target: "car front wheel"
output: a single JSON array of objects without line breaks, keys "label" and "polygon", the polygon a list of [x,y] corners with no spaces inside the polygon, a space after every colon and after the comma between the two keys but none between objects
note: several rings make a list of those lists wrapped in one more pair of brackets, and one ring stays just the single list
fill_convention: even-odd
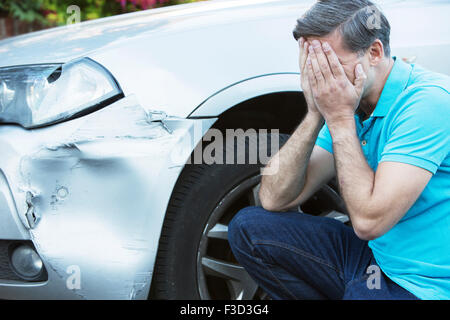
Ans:
[{"label": "car front wheel", "polygon": [[[231,299],[244,300],[269,298],[265,292],[260,288],[234,258],[227,240],[228,224],[236,213],[242,208],[252,205],[259,205],[258,190],[261,178],[260,170],[263,166],[258,156],[258,162],[254,164],[206,164],[187,164],[184,169],[174,189],[167,211],[162,230],[152,284],[150,298],[159,299]],[[346,215],[340,213],[345,210],[341,199],[332,187],[326,186],[319,191],[299,209],[312,214],[328,215],[346,222]],[[247,157],[253,145],[267,150],[258,150],[258,154],[271,155],[278,151],[270,148],[272,139],[278,139],[280,149],[290,136],[283,134],[266,136],[266,144],[259,144],[261,134],[232,143],[235,152],[244,149]],[[231,151],[224,148],[224,157]],[[239,141],[245,146],[240,149]]]}]

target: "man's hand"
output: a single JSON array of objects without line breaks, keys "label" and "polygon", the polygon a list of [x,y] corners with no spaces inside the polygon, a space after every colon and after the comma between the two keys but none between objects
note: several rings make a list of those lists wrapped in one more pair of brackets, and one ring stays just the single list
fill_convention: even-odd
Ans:
[{"label": "man's hand", "polygon": [[355,67],[355,80],[354,84],[350,82],[337,56],[329,44],[325,41],[322,46],[319,41],[314,40],[309,48],[309,54],[306,65],[308,77],[315,104],[329,126],[342,121],[354,120],[354,113],[359,104],[362,95],[366,76],[360,63]]},{"label": "man's hand", "polygon": [[309,84],[307,68],[306,67],[306,63],[308,55],[308,49],[310,44],[302,37],[298,41],[300,50],[299,63],[301,79],[301,87],[303,91],[304,96],[307,103],[308,110],[309,112],[322,118],[322,117],[317,108],[314,101],[313,95],[310,84]]}]

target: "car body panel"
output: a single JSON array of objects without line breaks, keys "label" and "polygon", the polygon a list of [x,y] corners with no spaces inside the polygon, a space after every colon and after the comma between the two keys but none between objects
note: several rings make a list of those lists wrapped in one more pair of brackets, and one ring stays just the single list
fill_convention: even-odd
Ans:
[{"label": "car body panel", "polygon": [[[31,239],[46,267],[48,280],[41,283],[31,283],[0,280],[0,298],[36,299],[147,299],[160,234],[166,208],[174,185],[193,148],[216,119],[197,120],[167,117],[161,121],[149,121],[152,110],[144,110],[132,95],[85,117],[40,129],[26,130],[18,126],[8,125],[0,126],[0,147],[7,152],[7,156],[0,159],[0,163],[5,179],[0,179],[2,191],[10,188],[17,210],[14,215],[20,219],[12,221],[2,211],[2,223],[9,222],[18,228],[27,229],[26,233],[14,233],[0,228],[0,239]],[[33,195],[32,202],[34,212],[39,218],[35,225],[30,225],[25,217],[29,207],[26,196],[29,192]],[[70,287],[74,270],[79,270],[79,286]]]}]

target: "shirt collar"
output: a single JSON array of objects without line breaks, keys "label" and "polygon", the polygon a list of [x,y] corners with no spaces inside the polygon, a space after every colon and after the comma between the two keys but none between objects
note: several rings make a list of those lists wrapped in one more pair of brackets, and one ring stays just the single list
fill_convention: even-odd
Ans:
[{"label": "shirt collar", "polygon": [[402,92],[406,87],[411,75],[412,67],[411,65],[406,63],[400,59],[393,57],[394,61],[394,64],[383,89],[375,109],[370,117],[384,117],[388,112],[393,105],[395,101]]}]

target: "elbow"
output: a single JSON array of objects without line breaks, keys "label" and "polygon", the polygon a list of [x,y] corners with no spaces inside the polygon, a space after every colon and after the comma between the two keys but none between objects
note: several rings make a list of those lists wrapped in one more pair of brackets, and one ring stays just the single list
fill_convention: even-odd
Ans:
[{"label": "elbow", "polygon": [[355,234],[362,240],[368,241],[373,240],[379,237],[383,234],[379,229],[379,224],[374,221],[375,220],[361,219],[357,219],[354,221],[352,221],[352,224]]},{"label": "elbow", "polygon": [[269,211],[281,211],[281,207],[274,201],[271,199],[266,198],[268,197],[260,197],[261,206],[266,210]]},{"label": "elbow", "polygon": [[283,208],[277,200],[261,191],[261,189],[260,188],[259,195],[259,200],[261,204],[262,208],[263,208],[268,211],[279,212],[279,211],[283,211]]}]

